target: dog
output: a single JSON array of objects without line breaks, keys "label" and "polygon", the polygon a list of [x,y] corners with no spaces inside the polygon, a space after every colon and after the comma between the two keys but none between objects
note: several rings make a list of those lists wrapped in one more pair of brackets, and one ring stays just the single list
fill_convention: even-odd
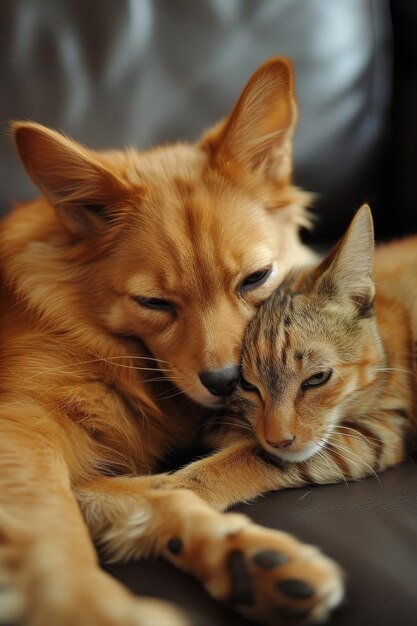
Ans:
[{"label": "dog", "polygon": [[[0,575],[5,586],[0,608],[1,619],[16,619],[26,626],[181,625],[185,618],[171,605],[135,597],[100,569],[91,539],[99,542],[109,559],[160,555],[196,576],[211,594],[255,619],[270,620],[275,611],[313,621],[326,615],[343,595],[340,573],[332,561],[289,536],[255,526],[244,516],[219,512],[190,490],[164,488],[155,472],[167,456],[192,444],[204,412],[219,409],[239,380],[240,341],[258,306],[271,294],[291,267],[310,262],[314,255],[299,242],[299,227],[308,224],[309,195],[292,184],[291,144],[298,113],[289,61],[277,57],[264,63],[250,79],[229,116],[207,131],[196,144],[178,143],[143,151],[133,150],[94,152],[61,134],[32,122],[14,122],[13,133],[20,159],[43,196],[18,206],[3,221],[0,233],[1,276],[0,473]],[[306,600],[291,591],[288,576],[312,590]],[[271,577],[269,565],[284,556],[292,561],[290,572],[277,568]],[[238,572],[250,573],[251,587],[241,592]]]}]

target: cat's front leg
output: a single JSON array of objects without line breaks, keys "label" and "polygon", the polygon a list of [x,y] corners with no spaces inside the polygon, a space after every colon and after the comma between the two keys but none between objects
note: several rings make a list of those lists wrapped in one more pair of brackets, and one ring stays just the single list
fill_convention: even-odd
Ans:
[{"label": "cat's front leg", "polygon": [[218,510],[224,510],[237,503],[251,500],[269,491],[298,487],[309,484],[327,484],[344,481],[358,480],[399,463],[404,459],[405,454],[404,419],[390,411],[382,411],[375,415],[369,415],[353,422],[347,421],[336,426],[322,439],[322,447],[309,458],[301,462],[284,462],[280,460],[279,455],[264,451],[254,439],[241,439],[235,443],[230,443],[206,458],[194,462],[173,474],[160,479],[164,484],[173,488],[181,487],[191,489]]},{"label": "cat's front leg", "polygon": [[289,487],[302,486],[308,482],[303,475],[299,467],[294,464],[281,465],[278,460],[274,463],[272,457],[264,453],[253,439],[244,439],[227,446],[202,459],[193,462],[181,469],[171,474],[152,477],[152,481],[157,483],[158,487],[171,488],[185,488],[193,491],[217,510],[225,510],[235,504],[251,500],[269,491],[280,490]]}]

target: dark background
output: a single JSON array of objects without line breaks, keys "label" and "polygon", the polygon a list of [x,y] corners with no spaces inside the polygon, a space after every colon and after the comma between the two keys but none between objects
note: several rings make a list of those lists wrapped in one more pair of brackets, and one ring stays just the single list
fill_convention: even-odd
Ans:
[{"label": "dark background", "polygon": [[356,208],[365,200],[372,204],[378,235],[386,237],[417,230],[417,213],[415,209],[416,119],[416,2],[412,0],[382,0],[211,0],[35,0],[2,0],[0,7],[0,65],[1,87],[0,116],[0,212],[6,212],[12,200],[28,199],[35,192],[11,148],[7,130],[9,118],[31,119],[62,130],[94,148],[134,145],[145,148],[167,140],[196,139],[202,130],[229,112],[243,85],[256,67],[267,58],[280,53],[291,57],[295,65],[301,118],[295,140],[295,181],[318,195],[314,207],[319,222],[309,241],[338,238]]}]

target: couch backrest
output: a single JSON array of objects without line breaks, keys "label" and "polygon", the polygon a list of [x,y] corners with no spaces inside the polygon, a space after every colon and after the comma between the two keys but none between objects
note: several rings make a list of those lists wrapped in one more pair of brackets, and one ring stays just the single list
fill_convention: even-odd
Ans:
[{"label": "couch backrest", "polygon": [[131,144],[146,147],[167,140],[196,138],[202,130],[227,113],[251,72],[265,59],[278,53],[293,58],[301,115],[295,141],[296,182],[322,195],[316,206],[324,216],[322,234],[330,234],[326,224],[338,234],[361,201],[372,198],[375,191],[374,176],[386,143],[391,93],[391,44],[388,0],[259,0],[182,0],[174,3],[167,0],[24,0],[16,2],[5,0],[0,7],[0,61],[2,82],[0,164],[0,209],[6,211],[10,201],[30,197],[34,191],[10,146],[6,124],[9,118],[32,119],[62,130],[94,148]]}]

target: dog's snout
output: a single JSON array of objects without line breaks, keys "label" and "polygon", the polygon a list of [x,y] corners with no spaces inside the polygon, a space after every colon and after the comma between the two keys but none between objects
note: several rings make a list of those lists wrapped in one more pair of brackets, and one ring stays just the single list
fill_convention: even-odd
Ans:
[{"label": "dog's snout", "polygon": [[207,370],[199,373],[199,377],[201,382],[212,395],[219,396],[225,396],[230,395],[234,390],[240,377],[240,367],[237,365],[232,365],[219,370]]}]

